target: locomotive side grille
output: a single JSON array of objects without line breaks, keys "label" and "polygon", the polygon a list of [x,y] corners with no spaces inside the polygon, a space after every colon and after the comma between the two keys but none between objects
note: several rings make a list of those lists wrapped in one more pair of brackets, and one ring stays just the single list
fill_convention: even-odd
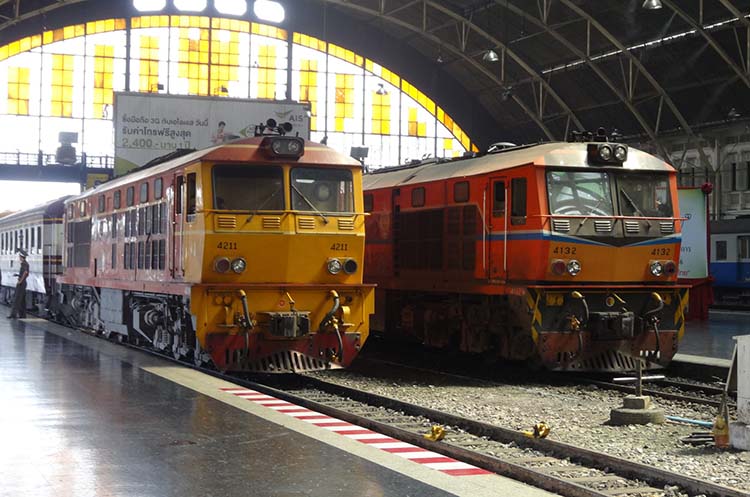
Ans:
[{"label": "locomotive side grille", "polygon": [[598,232],[611,232],[613,227],[612,220],[608,219],[594,221],[595,231]]},{"label": "locomotive side grille", "polygon": [[265,229],[279,229],[281,225],[281,221],[280,217],[275,216],[273,217],[262,217],[262,227]]},{"label": "locomotive side grille", "polygon": [[299,217],[298,220],[298,228],[301,229],[314,229],[315,227],[315,218],[311,217]]},{"label": "locomotive side grille", "polygon": [[570,231],[570,220],[566,219],[553,219],[552,222],[554,231],[562,232],[566,232]]},{"label": "locomotive side grille", "polygon": [[660,222],[660,232],[663,234],[669,234],[674,233],[674,222],[672,221],[668,221],[664,222]]},{"label": "locomotive side grille", "polygon": [[338,221],[338,229],[341,230],[354,230],[354,218],[339,218]]},{"label": "locomotive side grille", "polygon": [[625,226],[625,230],[627,234],[638,234],[640,230],[640,225],[639,221],[624,221]]},{"label": "locomotive side grille", "polygon": [[233,216],[217,216],[216,221],[217,227],[220,229],[236,229],[236,218]]}]

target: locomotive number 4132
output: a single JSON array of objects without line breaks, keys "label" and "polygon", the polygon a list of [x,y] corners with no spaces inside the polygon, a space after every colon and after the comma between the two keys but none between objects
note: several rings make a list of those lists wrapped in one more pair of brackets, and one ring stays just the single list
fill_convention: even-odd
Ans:
[{"label": "locomotive number 4132", "polygon": [[577,247],[573,246],[557,246],[552,250],[553,254],[558,255],[576,255],[577,249]]}]

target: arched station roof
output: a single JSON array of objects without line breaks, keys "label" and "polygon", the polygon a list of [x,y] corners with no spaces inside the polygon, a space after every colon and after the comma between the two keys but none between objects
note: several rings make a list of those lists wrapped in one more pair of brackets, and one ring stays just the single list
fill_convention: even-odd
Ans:
[{"label": "arched station roof", "polygon": [[[645,9],[641,0],[291,0],[285,2],[288,28],[342,45],[401,73],[451,114],[481,148],[496,140],[526,142],[564,138],[570,130],[593,129],[602,125],[651,144],[666,157],[662,137],[675,133],[696,137],[704,124],[748,117],[750,108],[750,0],[660,0],[661,9]],[[0,0],[0,46],[28,34],[84,21],[120,15],[138,15],[130,0]],[[212,0],[203,15],[220,15],[212,12]],[[497,56],[495,61],[490,60],[489,49]]]}]

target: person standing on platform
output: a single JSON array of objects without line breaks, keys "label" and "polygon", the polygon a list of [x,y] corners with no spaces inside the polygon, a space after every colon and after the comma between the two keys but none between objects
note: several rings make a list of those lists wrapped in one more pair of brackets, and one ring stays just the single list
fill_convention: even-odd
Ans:
[{"label": "person standing on platform", "polygon": [[8,318],[12,319],[17,318],[26,318],[26,289],[27,285],[26,281],[29,275],[29,265],[26,260],[27,254],[24,249],[18,249],[20,265],[15,292],[13,307],[11,313]]}]

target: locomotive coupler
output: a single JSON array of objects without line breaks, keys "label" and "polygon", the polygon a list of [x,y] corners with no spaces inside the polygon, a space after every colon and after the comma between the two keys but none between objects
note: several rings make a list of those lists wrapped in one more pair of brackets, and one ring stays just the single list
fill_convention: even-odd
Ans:
[{"label": "locomotive coupler", "polygon": [[343,339],[335,315],[338,311],[340,307],[340,298],[338,294],[335,290],[331,290],[329,294],[333,299],[334,303],[330,311],[323,318],[319,326],[319,330],[322,332],[328,331],[330,327],[336,332],[339,347],[338,356],[339,361],[343,362],[343,354],[344,350],[343,345]]},{"label": "locomotive coupler", "polygon": [[240,297],[242,305],[243,315],[240,321],[240,326],[245,330],[244,337],[244,345],[246,357],[249,352],[249,335],[250,331],[253,327],[253,324],[250,318],[249,310],[246,292],[243,290],[239,290],[238,293]]},{"label": "locomotive coupler", "polygon": [[652,292],[651,297],[656,303],[656,306],[652,309],[644,313],[643,317],[644,321],[650,325],[654,330],[656,341],[656,353],[658,354],[660,350],[660,335],[658,326],[660,321],[658,314],[664,307],[664,302],[660,294],[656,292]]}]

